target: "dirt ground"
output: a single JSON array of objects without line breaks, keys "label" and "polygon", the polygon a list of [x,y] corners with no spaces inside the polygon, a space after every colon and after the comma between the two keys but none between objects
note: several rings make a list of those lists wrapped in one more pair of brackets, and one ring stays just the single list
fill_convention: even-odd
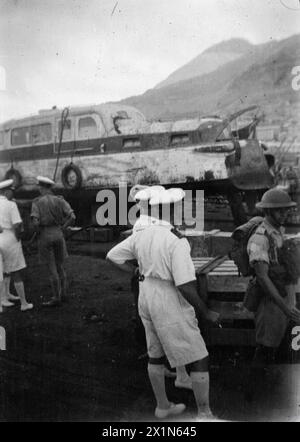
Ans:
[{"label": "dirt ground", "polygon": [[[28,299],[36,305],[33,311],[21,313],[17,307],[8,308],[0,316],[0,325],[5,327],[7,336],[7,351],[0,351],[0,421],[132,421],[153,421],[154,401],[147,375],[147,359],[143,356],[145,349],[137,344],[134,329],[134,304],[128,275],[121,273],[100,257],[83,256],[72,254],[67,263],[69,279],[69,301],[58,308],[44,309],[40,303],[50,297],[50,288],[47,276],[47,269],[40,265],[35,254],[27,255],[28,268],[25,273],[25,281]],[[213,411],[220,419],[237,421],[270,420],[296,420],[300,415],[298,387],[295,383],[295,372],[298,376],[298,364],[287,366],[279,365],[276,373],[272,373],[261,381],[257,380],[254,397],[246,393],[252,349],[211,348],[211,402]],[[171,400],[187,403],[187,410],[179,421],[194,421],[196,409],[192,392],[175,388],[173,379],[165,379]],[[287,370],[292,371],[293,375],[287,375]]]}]

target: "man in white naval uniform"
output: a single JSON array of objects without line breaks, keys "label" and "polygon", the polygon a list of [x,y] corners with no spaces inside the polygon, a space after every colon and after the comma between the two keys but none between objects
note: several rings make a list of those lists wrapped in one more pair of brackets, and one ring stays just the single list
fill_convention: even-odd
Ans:
[{"label": "man in white naval uniform", "polygon": [[[34,306],[26,301],[24,286],[21,275],[20,270],[24,269],[26,265],[21,245],[20,234],[22,230],[22,220],[16,204],[14,201],[9,201],[6,195],[10,192],[13,185],[13,180],[7,180],[0,183],[0,250],[4,274],[11,274],[17,294],[21,302],[21,311],[31,310]],[[5,283],[2,281],[0,285],[1,295],[1,299],[5,301],[6,294],[5,291]]]},{"label": "man in white naval uniform", "polygon": [[[135,201],[140,213],[139,218],[135,222],[133,226],[133,233],[142,230],[150,225],[154,225],[159,223],[160,221],[156,218],[149,216],[148,211],[148,201],[141,201],[136,198],[136,194],[141,190],[148,189],[150,186],[136,184],[131,190],[129,195],[129,199]],[[176,373],[169,371],[165,366],[165,377],[175,377],[175,381],[174,385],[178,388],[182,388],[192,390],[192,383],[190,378],[186,370],[185,366],[177,366],[176,369]],[[152,186],[150,191],[162,191],[165,189],[161,186]]]},{"label": "man in white naval uniform", "polygon": [[[122,270],[132,272],[132,265],[127,261],[138,260],[140,280],[139,313],[145,328],[149,360],[148,367],[148,373],[157,404],[154,415],[158,418],[165,418],[169,416],[181,414],[185,409],[185,404],[171,404],[166,396],[164,370],[164,358],[167,357],[171,367],[186,366],[190,372],[193,390],[197,405],[199,419],[211,417],[209,401],[208,353],[199,329],[196,315],[216,323],[220,315],[207,309],[197,292],[196,285],[195,269],[190,255],[190,247],[188,241],[184,238],[180,238],[173,232],[172,219],[174,215],[175,203],[181,201],[185,195],[182,189],[172,189],[152,192],[150,187],[136,194],[136,199],[143,201],[148,201],[150,206],[157,208],[157,223],[137,231],[124,241],[116,246],[108,253],[107,258]],[[171,217],[166,216],[166,207],[170,208]]]}]

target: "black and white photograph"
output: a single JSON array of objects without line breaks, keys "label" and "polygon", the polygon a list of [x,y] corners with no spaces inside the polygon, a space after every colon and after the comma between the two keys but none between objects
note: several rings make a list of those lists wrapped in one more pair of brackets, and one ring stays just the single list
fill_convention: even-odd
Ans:
[{"label": "black and white photograph", "polygon": [[91,422],[100,424],[98,437],[200,437],[199,425],[206,422],[300,422],[300,0],[0,0],[0,422]]}]

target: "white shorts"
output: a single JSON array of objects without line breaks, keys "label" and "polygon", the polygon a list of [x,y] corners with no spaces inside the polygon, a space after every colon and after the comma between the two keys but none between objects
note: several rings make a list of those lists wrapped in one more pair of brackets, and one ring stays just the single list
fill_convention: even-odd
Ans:
[{"label": "white shorts", "polygon": [[26,265],[22,249],[21,241],[17,241],[14,232],[8,230],[4,230],[0,235],[0,252],[2,256],[3,267],[2,272],[6,273],[10,273],[18,271],[26,267]]},{"label": "white shorts", "polygon": [[208,352],[206,346],[199,329],[194,309],[183,297],[171,281],[165,281],[153,278],[146,278],[140,284],[139,307],[139,313],[145,328],[147,344],[148,354],[150,358],[160,358],[165,355],[170,363],[171,367],[183,366],[204,358],[208,356]]}]

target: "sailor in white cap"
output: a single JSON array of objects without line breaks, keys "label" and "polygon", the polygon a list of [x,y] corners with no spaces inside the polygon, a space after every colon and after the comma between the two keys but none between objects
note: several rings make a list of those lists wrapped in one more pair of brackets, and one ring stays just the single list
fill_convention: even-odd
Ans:
[{"label": "sailor in white cap", "polygon": [[[139,265],[140,279],[139,313],[145,328],[149,360],[148,367],[148,373],[157,404],[154,415],[158,418],[167,418],[168,416],[181,414],[185,409],[185,404],[174,404],[170,403],[166,394],[163,361],[166,356],[172,368],[184,365],[189,369],[194,394],[200,419],[210,418],[209,393],[208,353],[199,329],[196,315],[216,323],[220,315],[208,309],[197,293],[195,271],[190,254],[190,247],[188,241],[173,233],[173,227],[170,222],[174,218],[176,203],[183,199],[185,193],[180,189],[174,189],[154,191],[150,189],[142,190],[135,195],[136,199],[148,201],[149,205],[157,209],[157,223],[140,230],[112,249],[106,258],[123,270],[132,272],[133,268],[129,261],[136,259]],[[171,217],[166,216],[168,211]]]},{"label": "sailor in white cap", "polygon": [[[13,180],[7,180],[0,183],[0,251],[2,258],[3,271],[5,275],[11,275],[12,277],[17,294],[21,302],[21,311],[31,310],[34,306],[26,301],[25,290],[20,271],[26,267],[20,238],[23,227],[22,222],[18,208],[15,202],[9,200],[12,198],[13,184]],[[4,280],[1,284],[1,301],[2,306],[10,306],[12,305],[7,298],[7,293],[9,284],[4,276]]]},{"label": "sailor in white cap", "polygon": [[47,307],[54,307],[60,305],[62,301],[66,300],[67,290],[67,279],[64,264],[65,260],[68,256],[63,232],[70,226],[74,224],[75,218],[73,210],[67,201],[61,196],[57,196],[53,194],[52,189],[56,182],[47,177],[38,176],[37,179],[41,196],[35,199],[32,204],[31,214],[32,220],[38,234],[38,247],[41,260],[47,265],[49,273],[52,291],[52,298],[47,302],[42,303]]},{"label": "sailor in white cap", "polygon": [[[140,215],[133,226],[133,235],[136,231],[140,231],[148,226],[157,224],[159,221],[158,219],[150,216],[149,211],[148,200],[142,201],[135,197],[142,190],[150,189],[153,195],[158,192],[164,192],[164,187],[157,185],[150,188],[149,186],[137,184],[131,188],[129,195],[129,199],[136,202],[136,204],[139,209]],[[169,371],[167,367],[165,369],[165,375],[168,377],[176,377],[175,382],[175,387],[187,389],[192,389],[192,385],[191,380],[186,370],[185,366],[178,366],[176,369],[176,374]],[[136,332],[141,340],[140,336],[144,337],[144,328],[138,313],[139,282],[138,281],[138,268],[137,268],[131,280],[131,285],[135,298],[135,305],[137,310],[136,314],[137,318],[137,323]],[[182,195],[180,194],[180,200]]]}]

